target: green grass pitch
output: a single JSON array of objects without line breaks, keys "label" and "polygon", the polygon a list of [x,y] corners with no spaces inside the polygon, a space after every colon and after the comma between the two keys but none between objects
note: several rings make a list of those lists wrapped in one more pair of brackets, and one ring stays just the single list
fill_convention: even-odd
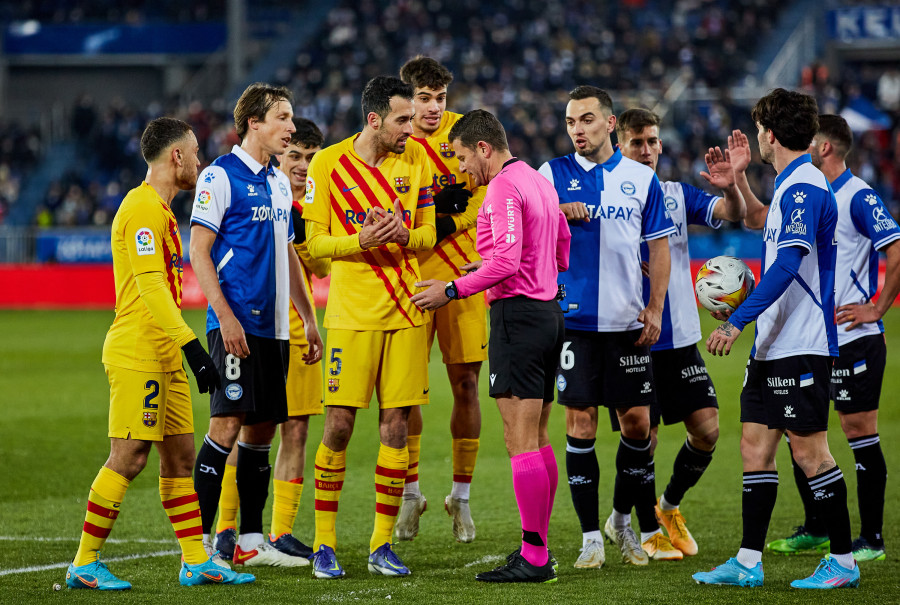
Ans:
[{"label": "green grass pitch", "polygon": [[[550,529],[550,545],[561,564],[557,585],[486,585],[474,581],[474,573],[493,567],[518,544],[519,524],[498,411],[486,393],[486,368],[482,372],[483,433],[471,500],[478,536],[473,544],[454,543],[442,502],[450,487],[449,385],[438,354],[431,356],[431,404],[423,410],[426,424],[420,468],[422,490],[430,502],[417,539],[395,548],[414,573],[407,579],[371,577],[366,570],[367,547],[374,515],[373,465],[377,447],[376,410],[360,412],[348,454],[348,470],[338,519],[339,557],[349,576],[340,582],[315,581],[309,569],[256,569],[257,583],[251,586],[180,588],[177,578],[177,545],[157,495],[157,455],[128,491],[121,514],[103,554],[116,574],[135,584],[130,593],[97,595],[86,591],[53,591],[53,583],[64,583],[64,569],[76,550],[89,485],[108,454],[107,427],[108,387],[100,362],[101,347],[112,312],[70,312],[0,311],[0,398],[3,402],[0,439],[0,603],[222,603],[341,602],[444,603],[727,603],[899,602],[900,490],[892,475],[888,485],[885,530],[889,560],[863,564],[861,589],[815,594],[790,590],[788,581],[808,575],[819,561],[813,556],[781,557],[765,554],[766,587],[757,590],[696,586],[691,573],[708,569],[736,553],[741,535],[738,398],[752,335],[742,336],[730,358],[707,359],[721,405],[721,435],[715,459],[700,484],[687,495],[682,507],[701,553],[678,563],[652,563],[646,568],[627,567],[609,545],[604,569],[585,571],[572,568],[582,541],[564,478],[564,426],[562,409],[554,409],[550,430],[562,477]],[[889,355],[881,407],[880,432],[890,471],[900,468],[900,412],[897,408],[900,379],[900,311],[888,313]],[[802,521],[800,501],[793,484],[785,447],[778,457],[781,487],[768,538],[783,537]],[[597,447],[602,473],[601,516],[610,510],[617,437],[601,427]],[[656,460],[658,494],[667,483],[673,459],[685,436],[679,425],[661,428]],[[858,530],[854,461],[833,414],[830,446],[848,481],[854,533]],[[313,487],[308,480],[294,532],[307,543],[313,539]],[[198,444],[207,427],[208,400],[193,392]],[[311,477],[312,459],[323,428],[321,416],[312,420],[305,476]],[[198,333],[203,333],[203,312],[191,311],[186,318]],[[704,335],[716,324],[705,316]]]}]

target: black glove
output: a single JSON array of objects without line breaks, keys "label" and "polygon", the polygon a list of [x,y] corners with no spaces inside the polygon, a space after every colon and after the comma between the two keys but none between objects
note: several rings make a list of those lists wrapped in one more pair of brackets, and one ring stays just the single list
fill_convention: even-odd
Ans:
[{"label": "black glove", "polygon": [[465,189],[465,183],[455,183],[457,184],[449,185],[433,196],[436,212],[444,214],[454,214],[463,212],[467,207],[468,201],[472,194],[469,190]]},{"label": "black glove", "polygon": [[451,216],[445,216],[436,218],[436,233],[437,235],[436,244],[441,242],[446,236],[453,234],[456,230],[456,224]]},{"label": "black glove", "polygon": [[201,344],[196,338],[182,347],[186,359],[197,381],[199,392],[204,393],[208,392],[212,395],[217,388],[221,388],[221,378],[211,358]]}]

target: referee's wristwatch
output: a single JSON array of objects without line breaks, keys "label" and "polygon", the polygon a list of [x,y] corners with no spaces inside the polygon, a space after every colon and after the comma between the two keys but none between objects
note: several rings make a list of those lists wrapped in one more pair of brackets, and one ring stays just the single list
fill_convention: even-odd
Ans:
[{"label": "referee's wristwatch", "polygon": [[459,295],[455,282],[451,281],[446,284],[445,289],[445,294],[448,299],[452,300],[459,299]]}]

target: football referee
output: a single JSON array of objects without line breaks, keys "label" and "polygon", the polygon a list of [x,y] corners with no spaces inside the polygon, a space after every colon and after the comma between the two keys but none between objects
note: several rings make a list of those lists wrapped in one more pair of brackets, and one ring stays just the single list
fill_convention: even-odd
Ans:
[{"label": "football referee", "polygon": [[558,272],[568,270],[570,233],[555,190],[539,173],[511,155],[503,126],[490,112],[474,109],[453,125],[448,137],[457,156],[461,172],[470,174],[476,186],[487,185],[486,196],[477,218],[477,250],[484,261],[464,266],[470,273],[449,283],[431,279],[415,285],[428,288],[410,299],[421,308],[430,310],[486,290],[490,305],[491,333],[489,352],[490,395],[495,398],[504,424],[504,437],[511,462],[514,488],[522,524],[522,547],[507,557],[505,565],[477,575],[475,579],[488,582],[555,582],[557,578],[547,548],[547,530],[559,474],[546,427],[554,395],[555,370],[563,342],[564,328],[562,313],[556,301]]}]

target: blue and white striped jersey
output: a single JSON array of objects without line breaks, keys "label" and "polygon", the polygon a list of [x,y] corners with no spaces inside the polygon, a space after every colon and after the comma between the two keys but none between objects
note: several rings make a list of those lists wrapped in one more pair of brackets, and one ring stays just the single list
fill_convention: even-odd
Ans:
[{"label": "blue and white striped jersey", "polygon": [[796,277],[781,296],[758,317],[752,354],[756,360],[768,360],[807,354],[838,356],[837,332],[835,323],[834,288],[836,254],[835,235],[837,220],[837,203],[824,174],[812,165],[809,154],[803,154],[788,165],[776,178],[776,186],[765,224],[762,258],[763,274],[760,281],[765,280],[765,272],[774,262],[778,249],[795,245],[806,250]]},{"label": "blue and white striped jersey", "polygon": [[[199,175],[190,223],[206,227],[217,234],[211,253],[223,294],[245,332],[260,337],[289,340],[289,288],[288,247],[294,236],[291,214],[292,198],[289,179],[279,170],[260,164],[240,147],[234,146],[231,153],[219,157]],[[210,305],[207,314],[207,332],[219,327],[219,321]]]},{"label": "blue and white striped jersey", "polygon": [[666,212],[663,192],[653,169],[622,156],[621,151],[617,151],[600,166],[575,153],[554,159],[541,166],[539,172],[553,184],[562,203],[584,202],[590,215],[590,221],[571,224],[570,264],[568,272],[559,274],[559,280],[566,288],[566,299],[561,302],[567,329],[601,332],[617,332],[642,328],[636,317],[643,308],[640,245],[642,238],[649,240],[668,236],[675,233],[675,227]]},{"label": "blue and white striped jersey", "polygon": [[[670,278],[662,318],[660,339],[650,349],[654,351],[679,348],[695,344],[702,338],[697,305],[694,290],[694,277],[691,272],[687,225],[693,224],[719,228],[723,222],[713,218],[715,206],[722,199],[689,184],[668,181],[661,184],[665,197],[666,212],[673,222],[676,232],[668,238],[671,260]],[[649,300],[650,291],[649,279],[644,275],[643,298],[645,305]],[[645,242],[641,244],[642,260],[649,260],[649,250]]]},{"label": "blue and white striped jersey", "polygon": [[[835,281],[836,305],[867,303],[877,293],[878,279],[878,250],[900,238],[900,229],[881,199],[863,180],[853,175],[848,169],[831,184],[837,203],[838,210],[837,239],[837,265]],[[838,326],[838,339],[840,347],[861,337],[884,332],[883,324],[880,320],[876,323],[861,324],[849,332],[846,328],[849,324]]]}]

